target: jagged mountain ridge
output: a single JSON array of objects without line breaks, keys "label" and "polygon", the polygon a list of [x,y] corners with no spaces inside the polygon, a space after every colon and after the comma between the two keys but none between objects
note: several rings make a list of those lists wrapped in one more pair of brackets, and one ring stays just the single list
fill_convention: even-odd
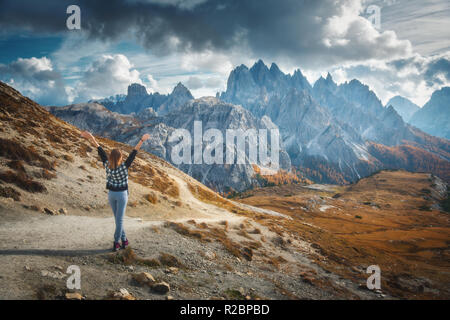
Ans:
[{"label": "jagged mountain ridge", "polygon": [[[326,78],[320,77],[312,87],[299,69],[292,74],[284,74],[275,63],[268,67],[260,60],[249,69],[243,64],[232,71],[228,79],[226,91],[216,95],[219,99],[234,105],[240,105],[251,112],[257,118],[268,117],[280,130],[284,146],[293,165],[298,168],[303,175],[315,181],[333,183],[350,183],[381,169],[395,167],[395,162],[403,163],[404,149],[397,148],[405,144],[425,150],[426,152],[411,152],[409,156],[419,155],[427,157],[421,161],[413,161],[406,167],[410,170],[430,170],[445,176],[450,158],[450,146],[448,141],[430,136],[405,122],[392,106],[384,107],[374,92],[367,86],[356,80],[337,85],[329,73]],[[145,101],[158,94],[148,95],[144,87],[136,84],[130,86],[128,95],[124,101],[144,101],[127,111],[134,118],[146,123],[145,130],[155,137],[150,151],[166,159],[168,150],[166,139],[175,128],[182,127],[189,116],[179,108],[189,103],[193,98],[188,89],[179,83],[170,95],[164,97],[165,101],[147,108]],[[208,175],[205,170],[193,170],[191,166],[183,169],[211,186],[223,190],[223,181],[218,185],[207,180]],[[129,138],[126,133],[108,135],[102,126],[102,133],[126,142]],[[244,188],[248,187],[248,169],[242,177]],[[383,151],[391,157],[380,156],[379,146],[388,147]],[[121,108],[126,105],[119,102],[113,106]],[[134,111],[136,106],[140,110],[137,115]],[[119,125],[132,128],[133,125]],[[91,126],[94,132],[99,129]],[[173,117],[166,116],[173,113]]]},{"label": "jagged mountain ridge", "polygon": [[[399,114],[391,107],[385,108],[372,90],[356,79],[337,86],[329,73],[325,80],[322,76],[312,87],[298,69],[293,75],[282,73],[274,63],[270,69],[261,60],[249,69],[242,64],[230,73],[226,90],[217,96],[228,102],[241,105],[259,116],[268,115],[282,132],[283,140],[294,165],[301,167],[321,181],[331,182],[354,181],[388,165],[370,153],[372,142],[394,148],[406,143],[426,150],[429,160],[434,154],[447,163],[450,159],[450,146],[448,141],[432,137],[405,123]],[[279,85],[274,85],[274,80]]]},{"label": "jagged mountain ridge", "polygon": [[171,94],[165,95],[157,92],[155,93],[148,94],[145,87],[137,83],[133,83],[128,88],[127,95],[118,95],[108,98],[96,100],[90,100],[89,103],[98,103],[103,105],[110,110],[122,114],[136,114],[145,109],[151,108],[160,115],[166,114],[188,101],[194,98],[188,89],[183,84],[179,83],[177,85],[173,90]]}]

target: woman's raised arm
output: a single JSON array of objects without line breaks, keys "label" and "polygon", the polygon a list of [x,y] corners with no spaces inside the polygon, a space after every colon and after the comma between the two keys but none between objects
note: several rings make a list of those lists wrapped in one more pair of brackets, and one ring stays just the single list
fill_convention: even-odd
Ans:
[{"label": "woman's raised arm", "polygon": [[99,145],[92,134],[91,133],[87,131],[83,131],[81,134],[82,137],[88,140],[97,148],[99,147]]},{"label": "woman's raised arm", "polygon": [[144,141],[148,140],[150,137],[150,135],[148,134],[144,134],[138,143],[135,147],[134,149],[137,151],[140,149]]}]

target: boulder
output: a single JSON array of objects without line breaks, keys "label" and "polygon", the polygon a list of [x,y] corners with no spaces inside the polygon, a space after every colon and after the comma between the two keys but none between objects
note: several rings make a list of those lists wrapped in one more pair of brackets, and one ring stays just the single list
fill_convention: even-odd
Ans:
[{"label": "boulder", "polygon": [[134,274],[132,276],[135,281],[144,286],[145,285],[150,285],[156,282],[156,281],[153,276],[150,273],[144,272],[140,273]]},{"label": "boulder", "polygon": [[151,287],[153,292],[160,294],[165,294],[170,291],[170,286],[168,283],[164,282],[158,282]]},{"label": "boulder", "polygon": [[65,298],[68,300],[82,300],[83,298],[83,296],[79,293],[69,293],[69,292],[65,294]]}]

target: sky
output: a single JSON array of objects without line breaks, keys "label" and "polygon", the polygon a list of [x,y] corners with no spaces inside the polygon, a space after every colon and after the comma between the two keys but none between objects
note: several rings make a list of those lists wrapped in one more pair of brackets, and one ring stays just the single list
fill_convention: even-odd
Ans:
[{"label": "sky", "polygon": [[[126,93],[129,83],[141,83],[150,92],[170,93],[177,83],[181,82],[189,88],[195,97],[215,94],[226,89],[227,78],[232,69],[242,64],[250,66],[260,59],[269,65],[274,62],[287,74],[299,68],[312,84],[320,77],[330,72],[336,82],[341,83],[356,78],[370,87],[385,104],[393,96],[402,95],[422,107],[434,91],[450,84],[450,1],[446,0],[257,0],[70,0],[27,1],[23,0],[0,0],[0,79],[43,105],[65,105]],[[80,29],[67,29],[66,21],[71,15],[66,8],[74,3],[80,7]]]}]

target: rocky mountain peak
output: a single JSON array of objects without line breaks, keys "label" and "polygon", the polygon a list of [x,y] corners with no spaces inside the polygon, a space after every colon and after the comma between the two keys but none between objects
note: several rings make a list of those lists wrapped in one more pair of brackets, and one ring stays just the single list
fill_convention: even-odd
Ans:
[{"label": "rocky mountain peak", "polygon": [[333,82],[334,83],[333,79],[330,73],[328,71],[326,79],[327,82]]},{"label": "rocky mountain peak", "polygon": [[390,105],[394,107],[394,108],[399,114],[403,119],[404,121],[409,122],[409,121],[415,112],[417,112],[420,108],[415,104],[409,100],[401,96],[396,96],[392,98],[391,98],[386,105],[386,107],[390,106]]},{"label": "rocky mountain peak", "polygon": [[277,64],[273,63],[272,63],[270,67],[270,71],[271,73],[277,75],[275,74],[279,74],[282,73]]},{"label": "rocky mountain peak", "polygon": [[134,83],[128,86],[128,97],[144,97],[148,95],[148,94],[145,87],[144,86],[137,83]]},{"label": "rocky mountain peak", "polygon": [[172,95],[180,95],[189,96],[191,100],[193,97],[191,93],[187,87],[185,86],[180,82],[174,87],[174,88],[171,94]]}]

